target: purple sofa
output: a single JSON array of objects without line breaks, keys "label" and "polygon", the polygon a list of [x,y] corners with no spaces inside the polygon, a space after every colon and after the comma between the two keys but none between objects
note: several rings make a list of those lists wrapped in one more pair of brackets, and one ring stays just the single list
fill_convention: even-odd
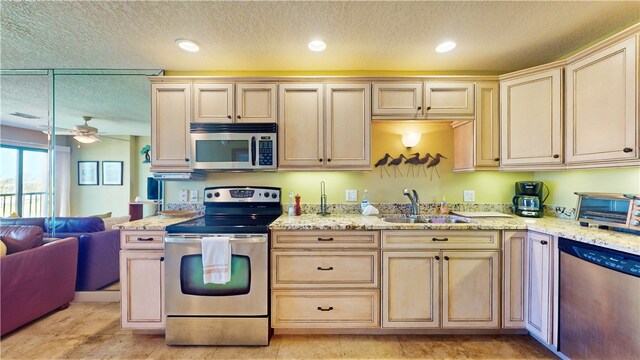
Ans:
[{"label": "purple sofa", "polygon": [[[75,292],[76,268],[76,263],[78,252],[78,240],[74,238],[67,238],[54,241],[42,245],[43,233],[41,228],[33,226],[4,226],[0,227],[0,235],[7,245],[8,255],[0,257],[0,335],[3,335],[58,308],[64,308],[73,300]],[[20,249],[21,242],[30,243],[24,250]]]},{"label": "purple sofa", "polygon": [[54,218],[30,218],[0,219],[0,225],[29,225],[42,227],[45,237],[52,237],[59,238],[74,237],[78,238],[78,249],[77,268],[76,291],[90,291],[97,290],[119,280],[119,268],[120,230],[105,230],[103,219],[96,217],[58,217]]}]

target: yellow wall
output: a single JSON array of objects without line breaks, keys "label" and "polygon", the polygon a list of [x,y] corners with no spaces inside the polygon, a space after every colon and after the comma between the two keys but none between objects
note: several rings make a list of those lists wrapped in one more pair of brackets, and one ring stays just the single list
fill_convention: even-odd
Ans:
[{"label": "yellow wall", "polygon": [[[448,202],[462,202],[462,190],[476,190],[476,203],[510,203],[513,195],[514,181],[533,180],[533,173],[504,173],[492,172],[452,173],[453,139],[453,131],[448,123],[405,122],[384,122],[374,121],[372,127],[372,163],[383,157],[387,151],[395,158],[401,153],[406,155],[419,151],[422,157],[427,151],[433,155],[440,153],[446,157],[437,168],[441,176],[429,169],[426,174],[421,170],[419,175],[406,177],[409,166],[403,164],[399,168],[403,175],[393,176],[393,169],[388,167],[391,177],[379,169],[363,172],[330,171],[233,173],[209,173],[205,182],[166,182],[166,194],[168,202],[180,202],[180,189],[196,190],[200,191],[200,203],[202,195],[201,191],[206,186],[235,185],[257,185],[281,187],[285,196],[291,190],[301,195],[303,203],[319,203],[320,189],[320,181],[325,181],[329,203],[345,203],[345,189],[358,189],[359,200],[364,189],[369,189],[371,202],[403,202],[408,201],[402,194],[403,188],[417,189],[422,202],[437,202],[445,195]],[[416,131],[422,133],[421,141],[414,149],[408,150],[401,144],[401,134],[406,131]]]}]

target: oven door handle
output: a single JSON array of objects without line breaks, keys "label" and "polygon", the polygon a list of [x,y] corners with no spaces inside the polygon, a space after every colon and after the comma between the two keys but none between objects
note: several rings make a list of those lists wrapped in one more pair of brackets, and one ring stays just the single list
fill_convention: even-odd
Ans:
[{"label": "oven door handle", "polygon": [[[190,244],[201,244],[202,236],[192,237],[188,237],[184,238],[180,237],[165,237],[165,243]],[[230,238],[229,240],[230,244],[258,244],[266,242],[266,238],[258,237],[252,237],[248,238]]]}]

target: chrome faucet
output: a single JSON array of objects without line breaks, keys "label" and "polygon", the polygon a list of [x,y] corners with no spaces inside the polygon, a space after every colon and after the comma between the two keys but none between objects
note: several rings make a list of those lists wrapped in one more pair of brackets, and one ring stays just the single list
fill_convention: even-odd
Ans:
[{"label": "chrome faucet", "polygon": [[419,205],[420,207],[420,202],[419,197],[416,191],[417,190],[412,190],[413,196],[411,194],[408,189],[405,188],[402,193],[407,196],[409,199],[411,203],[411,215],[414,216],[418,216],[420,212]]}]

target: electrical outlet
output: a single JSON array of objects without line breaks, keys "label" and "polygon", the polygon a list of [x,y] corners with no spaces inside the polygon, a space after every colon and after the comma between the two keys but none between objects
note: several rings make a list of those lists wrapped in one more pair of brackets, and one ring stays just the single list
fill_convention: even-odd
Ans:
[{"label": "electrical outlet", "polygon": [[346,201],[357,201],[358,196],[357,194],[357,190],[352,189],[348,189],[347,191],[346,189]]},{"label": "electrical outlet", "polygon": [[181,189],[180,192],[180,201],[182,202],[186,202],[188,201],[188,197],[189,191],[186,189]]},{"label": "electrical outlet", "polygon": [[474,202],[475,200],[475,191],[473,190],[464,190],[463,193],[463,201],[466,202]]},{"label": "electrical outlet", "polygon": [[189,192],[190,198],[190,202],[198,202],[198,198],[199,192],[198,190],[192,190]]}]

